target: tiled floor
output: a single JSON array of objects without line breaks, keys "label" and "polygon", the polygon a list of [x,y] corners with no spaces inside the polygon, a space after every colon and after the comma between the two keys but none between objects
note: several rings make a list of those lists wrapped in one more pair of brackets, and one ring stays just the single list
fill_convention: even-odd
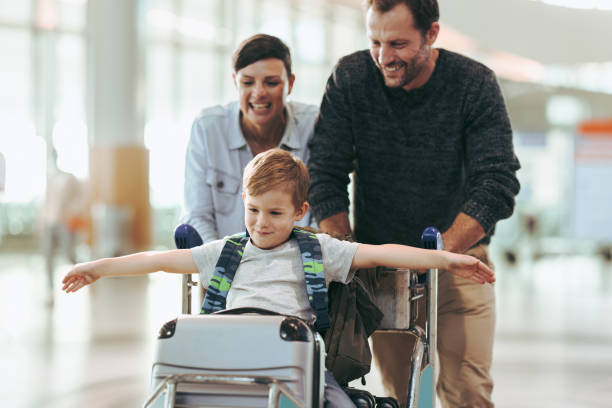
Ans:
[{"label": "tiled floor", "polygon": [[[0,256],[0,359],[3,368],[0,377],[0,406],[45,408],[84,407],[132,407],[141,405],[147,395],[149,370],[152,353],[152,340],[162,323],[173,318],[179,311],[179,277],[161,274],[141,278],[107,279],[75,294],[65,296],[56,289],[54,307],[45,306],[45,281],[41,256],[28,252],[2,251]],[[596,258],[573,256],[545,258],[533,263],[524,262],[512,268],[497,261],[497,292],[498,318],[493,373],[495,380],[494,399],[498,407],[590,407],[612,407],[612,267]],[[57,267],[56,282],[69,266],[64,264]],[[376,387],[376,374],[370,376],[370,382]]]}]

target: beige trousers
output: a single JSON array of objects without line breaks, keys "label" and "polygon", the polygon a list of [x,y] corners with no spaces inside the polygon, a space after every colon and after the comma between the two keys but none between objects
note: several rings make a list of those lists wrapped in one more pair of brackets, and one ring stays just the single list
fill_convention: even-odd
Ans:
[{"label": "beige trousers", "polygon": [[[491,396],[493,382],[490,375],[495,321],[495,301],[494,286],[490,284],[482,285],[456,276],[441,270],[439,274],[438,307],[438,348],[439,374],[436,389],[443,407],[448,408],[470,407],[475,408],[493,407]],[[381,373],[383,384],[387,391],[396,398],[404,407],[407,396],[407,383],[411,353],[414,346],[414,338],[410,335],[377,332],[372,336],[373,354]],[[480,245],[465,252],[490,265],[487,246]]]}]

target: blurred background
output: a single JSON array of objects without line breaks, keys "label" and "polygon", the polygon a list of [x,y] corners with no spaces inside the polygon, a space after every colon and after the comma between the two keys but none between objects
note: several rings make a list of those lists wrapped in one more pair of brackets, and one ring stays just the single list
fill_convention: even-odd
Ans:
[{"label": "blurred background", "polygon": [[[160,275],[103,282],[69,297],[59,293],[59,281],[72,263],[139,250],[173,248],[172,233],[181,213],[185,150],[192,120],[202,108],[236,99],[231,76],[231,52],[242,39],[261,31],[281,37],[291,48],[296,78],[291,99],[319,105],[328,76],[339,57],[367,46],[360,0],[0,0],[0,359],[5,367],[0,377],[0,399],[6,407],[137,407],[147,395],[152,346],[157,328],[180,312],[180,278]],[[497,272],[498,319],[493,373],[496,383],[494,398],[498,407],[609,407],[612,399],[612,218],[608,213],[612,197],[612,71],[612,0],[440,0],[441,31],[437,46],[468,55],[494,69],[501,84],[513,126],[515,151],[523,166],[518,175],[522,185],[513,217],[498,224],[491,248]],[[69,228],[57,233],[53,225],[62,216]],[[69,243],[54,253],[54,240]],[[377,388],[375,372],[370,381]]]}]

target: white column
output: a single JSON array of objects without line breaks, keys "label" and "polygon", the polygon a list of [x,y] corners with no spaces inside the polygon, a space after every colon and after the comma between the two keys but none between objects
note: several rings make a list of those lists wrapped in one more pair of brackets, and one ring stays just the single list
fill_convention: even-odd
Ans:
[{"label": "white column", "polygon": [[144,118],[141,94],[143,82],[139,76],[141,70],[139,63],[140,59],[139,6],[139,0],[88,0],[88,117],[91,145],[114,145],[137,144],[142,145],[143,141]]},{"label": "white column", "polygon": [[139,15],[143,0],[88,0],[88,70],[88,116],[90,151],[90,176],[92,196],[92,227],[94,256],[114,256],[148,248],[150,241],[149,164],[148,153],[143,143],[144,123],[142,90],[144,82],[141,53],[142,47],[140,24],[143,20]]}]

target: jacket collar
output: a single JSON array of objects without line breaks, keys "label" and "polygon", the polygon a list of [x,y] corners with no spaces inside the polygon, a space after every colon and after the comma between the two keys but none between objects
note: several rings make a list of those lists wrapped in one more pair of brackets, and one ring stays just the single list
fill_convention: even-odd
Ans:
[{"label": "jacket collar", "polygon": [[[230,131],[228,137],[228,144],[230,149],[233,150],[242,148],[247,145],[240,126],[240,110],[238,102],[233,102],[230,106],[230,114],[232,118],[230,126]],[[283,135],[280,142],[280,146],[290,150],[298,150],[300,146],[298,138],[295,136],[298,123],[297,117],[296,119],[291,102],[286,103],[287,119],[287,124]]]}]

